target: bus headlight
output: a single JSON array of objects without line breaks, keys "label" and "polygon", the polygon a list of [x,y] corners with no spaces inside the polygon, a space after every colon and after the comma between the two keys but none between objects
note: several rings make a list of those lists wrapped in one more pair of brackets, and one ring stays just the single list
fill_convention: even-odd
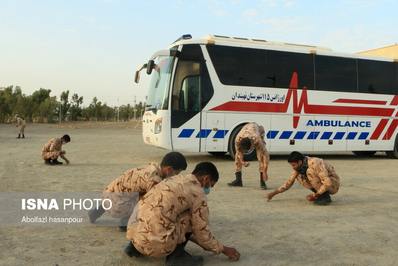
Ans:
[{"label": "bus headlight", "polygon": [[154,130],[154,134],[159,134],[161,132],[162,128],[162,118],[160,118],[156,120],[155,123]]}]

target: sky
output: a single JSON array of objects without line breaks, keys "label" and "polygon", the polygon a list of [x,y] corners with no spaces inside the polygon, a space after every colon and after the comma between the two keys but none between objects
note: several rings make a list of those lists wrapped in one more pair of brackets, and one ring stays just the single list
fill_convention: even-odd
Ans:
[{"label": "sky", "polygon": [[197,38],[210,34],[254,38],[327,47],[337,51],[351,53],[398,43],[398,18],[396,14],[398,7],[398,0],[383,0],[379,1],[357,0],[314,1],[304,0],[231,0],[173,1],[73,0],[66,1],[52,0],[0,0],[0,87],[15,85],[21,86],[24,93],[29,94],[40,88],[51,89],[53,95],[59,97],[60,93],[67,89],[84,97],[85,106],[89,104],[94,96],[110,105],[126,104],[145,99],[147,92],[145,78],[140,87],[133,83],[135,69],[146,62],[155,51],[165,49],[180,36],[188,33]]}]

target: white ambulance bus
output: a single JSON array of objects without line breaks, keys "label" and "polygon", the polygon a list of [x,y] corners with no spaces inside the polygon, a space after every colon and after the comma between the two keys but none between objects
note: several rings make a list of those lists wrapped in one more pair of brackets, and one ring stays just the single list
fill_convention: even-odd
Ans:
[{"label": "white ambulance bus", "polygon": [[[143,117],[143,138],[145,143],[170,150],[193,152],[207,152],[215,155],[228,153],[234,157],[234,140],[241,127],[249,122],[255,122],[265,127],[267,148],[271,153],[286,153],[296,150],[309,153],[351,151],[360,156],[369,156],[378,151],[384,151],[390,158],[398,158],[398,62],[390,59],[337,53],[325,48],[310,46],[271,42],[263,40],[217,36],[208,36],[202,39],[192,39],[190,35],[184,35],[172,44],[168,49],[157,52],[136,73],[135,80],[138,84],[141,70],[146,69],[147,74],[151,75],[146,110]],[[244,156],[248,160],[255,158],[255,151],[251,151]]]}]

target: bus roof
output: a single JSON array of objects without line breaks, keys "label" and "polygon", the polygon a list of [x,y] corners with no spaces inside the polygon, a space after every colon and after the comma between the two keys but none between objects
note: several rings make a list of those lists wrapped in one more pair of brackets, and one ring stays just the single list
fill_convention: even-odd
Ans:
[{"label": "bus roof", "polygon": [[254,39],[238,37],[232,37],[217,35],[208,35],[198,39],[186,38],[181,38],[176,41],[169,47],[173,47],[177,45],[192,44],[216,45],[220,45],[242,47],[262,49],[267,49],[303,53],[311,53],[321,55],[333,56],[349,58],[354,58],[372,60],[386,61],[391,62],[393,61],[398,62],[398,60],[386,57],[367,55],[345,53],[335,52],[332,49],[324,47],[308,45],[269,41],[261,39]]}]

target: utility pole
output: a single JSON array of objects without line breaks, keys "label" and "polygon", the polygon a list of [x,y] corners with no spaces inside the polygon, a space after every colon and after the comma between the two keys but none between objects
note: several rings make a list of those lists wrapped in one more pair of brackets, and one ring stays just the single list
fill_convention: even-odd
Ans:
[{"label": "utility pole", "polygon": [[117,98],[118,107],[117,108],[117,122],[119,122],[120,108],[119,102],[119,98]]},{"label": "utility pole", "polygon": [[62,102],[60,102],[59,115],[59,124],[61,124],[62,118]]},{"label": "utility pole", "polygon": [[137,120],[136,114],[137,110],[136,97],[136,95],[134,95],[134,120]]}]

